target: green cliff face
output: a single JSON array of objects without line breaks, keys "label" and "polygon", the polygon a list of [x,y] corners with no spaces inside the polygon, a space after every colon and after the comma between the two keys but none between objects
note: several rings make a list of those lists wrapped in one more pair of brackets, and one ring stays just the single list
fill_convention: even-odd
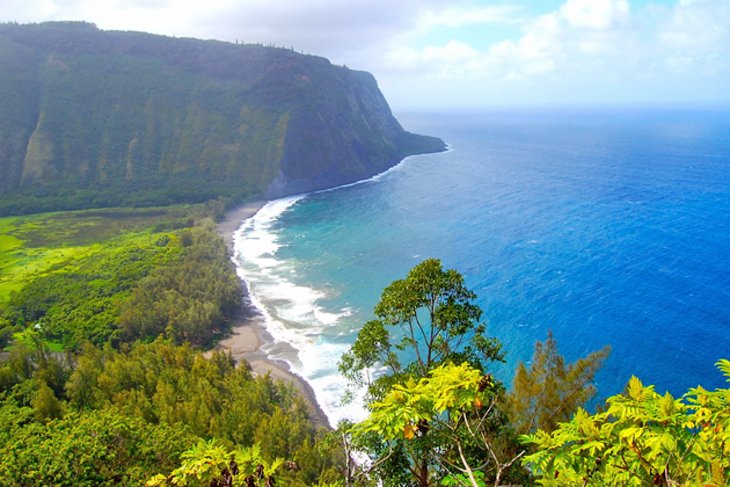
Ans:
[{"label": "green cliff face", "polygon": [[443,150],[442,141],[405,132],[392,115],[372,75],[331,65],[326,59],[298,54],[286,49],[164,37],[132,32],[100,31],[91,24],[66,22],[26,25],[0,24],[0,213],[15,213],[55,208],[199,201],[215,197],[278,196],[323,188],[354,181],[379,173],[409,154]]}]

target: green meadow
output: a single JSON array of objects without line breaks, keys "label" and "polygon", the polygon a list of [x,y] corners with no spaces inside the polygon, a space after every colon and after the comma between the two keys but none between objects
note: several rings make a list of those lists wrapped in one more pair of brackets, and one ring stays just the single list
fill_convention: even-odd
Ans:
[{"label": "green meadow", "polygon": [[69,272],[78,268],[83,261],[94,255],[112,254],[121,248],[138,242],[141,246],[154,230],[183,226],[187,223],[190,207],[173,207],[157,209],[113,209],[47,213],[18,217],[0,218],[0,307],[7,303],[12,293],[21,291],[25,285],[34,279],[58,272]]},{"label": "green meadow", "polygon": [[176,341],[203,345],[224,327],[240,300],[239,285],[223,244],[212,223],[210,208],[202,204],[144,209],[111,209],[59,212],[0,218],[0,349],[19,339],[19,333],[30,327],[35,329],[52,350],[76,350],[86,341],[100,346],[107,342],[114,344],[127,340],[153,338],[162,333]]}]

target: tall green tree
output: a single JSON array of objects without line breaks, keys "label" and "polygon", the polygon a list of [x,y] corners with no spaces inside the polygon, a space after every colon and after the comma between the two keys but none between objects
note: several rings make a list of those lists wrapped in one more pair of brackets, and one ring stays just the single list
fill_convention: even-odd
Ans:
[{"label": "tall green tree", "polygon": [[[381,398],[391,385],[400,382],[406,377],[425,378],[432,368],[450,361],[456,363],[467,362],[479,369],[483,369],[489,361],[503,361],[500,344],[497,339],[486,335],[486,325],[481,322],[482,310],[473,302],[477,296],[465,286],[463,275],[452,269],[444,270],[439,259],[428,259],[415,266],[404,279],[397,280],[387,286],[374,310],[376,319],[369,321],[363,326],[350,350],[344,354],[339,364],[340,371],[355,385],[364,385],[368,387],[368,397],[370,401]],[[380,364],[388,369],[386,374],[374,377],[371,371]]]},{"label": "tall green tree", "polygon": [[559,353],[556,341],[551,331],[544,342],[537,341],[529,369],[522,361],[518,366],[511,390],[506,396],[506,405],[512,426],[518,434],[530,433],[539,429],[549,432],[554,430],[560,422],[568,421],[574,412],[595,396],[596,388],[593,382],[595,374],[600,368],[610,352],[610,347],[607,346],[569,364],[565,364],[565,358]]},{"label": "tall green tree", "polygon": [[[404,279],[395,281],[384,290],[375,310],[375,318],[364,325],[351,348],[342,358],[339,365],[341,372],[356,386],[367,387],[366,401],[370,408],[386,397],[396,384],[406,384],[427,378],[434,368],[450,363],[460,364],[466,363],[483,374],[489,361],[503,360],[499,341],[486,335],[486,327],[480,320],[483,312],[474,302],[476,295],[466,287],[463,276],[454,269],[444,270],[439,259],[429,259],[415,266]],[[368,452],[374,462],[371,473],[380,478],[384,485],[417,485],[426,487],[448,473],[439,467],[437,453],[451,442],[441,424],[423,419],[426,423],[413,425],[419,435],[411,441],[398,436],[360,435],[358,447]],[[375,377],[371,372],[382,365],[388,372]],[[492,434],[500,427],[499,421],[491,420]],[[484,453],[477,449],[474,454]]]},{"label": "tall green tree", "polygon": [[45,421],[62,417],[63,412],[61,404],[55,395],[53,391],[44,381],[40,380],[38,390],[35,398],[32,403],[36,419],[40,421]]}]

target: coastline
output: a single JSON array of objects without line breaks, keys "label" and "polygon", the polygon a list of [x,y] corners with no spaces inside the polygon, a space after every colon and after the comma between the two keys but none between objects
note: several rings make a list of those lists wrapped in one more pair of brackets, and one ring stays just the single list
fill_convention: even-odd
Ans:
[{"label": "coastline", "polygon": [[[217,348],[229,351],[237,363],[241,360],[247,361],[255,374],[262,375],[269,373],[272,377],[290,382],[303,396],[309,407],[311,420],[315,425],[332,429],[329,419],[318,402],[312,386],[302,377],[292,371],[288,363],[270,358],[261,346],[274,344],[273,337],[267,332],[265,319],[258,307],[253,304],[249,294],[248,283],[241,279],[243,294],[243,303],[227,337],[217,343]],[[235,255],[234,234],[242,225],[244,221],[252,217],[270,201],[266,200],[252,200],[226,212],[222,220],[217,223],[217,230],[226,243],[231,259]],[[314,194],[328,192],[379,180],[391,173],[400,169],[409,160],[417,156],[430,153],[408,155],[393,166],[368,178],[337,186],[314,191],[304,194]],[[453,149],[446,143],[441,152],[447,152]]]},{"label": "coastline", "polygon": [[[270,359],[262,349],[262,345],[273,342],[272,337],[266,332],[264,319],[259,311],[251,302],[246,281],[241,280],[242,288],[244,295],[243,303],[229,335],[218,343],[217,348],[228,350],[233,358],[237,363],[241,360],[248,362],[254,374],[259,375],[269,374],[273,378],[283,380],[291,384],[302,394],[309,406],[311,419],[315,425],[331,429],[328,419],[317,402],[313,389],[303,378],[291,371],[285,362]],[[224,217],[217,225],[218,232],[226,242],[230,256],[234,256],[234,234],[241,225],[243,221],[254,216],[268,201],[258,200],[249,202],[227,212]]]}]

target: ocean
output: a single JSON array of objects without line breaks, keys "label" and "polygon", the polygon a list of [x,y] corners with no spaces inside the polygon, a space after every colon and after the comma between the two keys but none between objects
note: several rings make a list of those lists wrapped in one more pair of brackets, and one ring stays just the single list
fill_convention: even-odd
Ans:
[{"label": "ocean", "polygon": [[406,130],[441,137],[449,146],[448,152],[410,157],[387,172],[354,185],[273,201],[241,226],[235,237],[236,261],[275,342],[265,348],[270,357],[283,360],[312,385],[318,401],[333,424],[344,418],[359,420],[365,414],[360,403],[343,406],[340,400],[344,385],[336,364],[372,312],[384,287],[424,259],[434,257],[463,274],[468,286],[476,292],[490,334],[502,340],[508,363],[494,367],[494,373],[509,385],[517,362],[530,360],[535,340],[544,340],[551,329],[563,354],[571,361],[609,344],[613,352],[597,376],[599,398],[620,392],[632,374],[678,396],[698,383],[710,389],[726,384],[714,365],[719,358],[730,358],[730,112],[721,110],[662,109],[518,110],[396,114]]}]

